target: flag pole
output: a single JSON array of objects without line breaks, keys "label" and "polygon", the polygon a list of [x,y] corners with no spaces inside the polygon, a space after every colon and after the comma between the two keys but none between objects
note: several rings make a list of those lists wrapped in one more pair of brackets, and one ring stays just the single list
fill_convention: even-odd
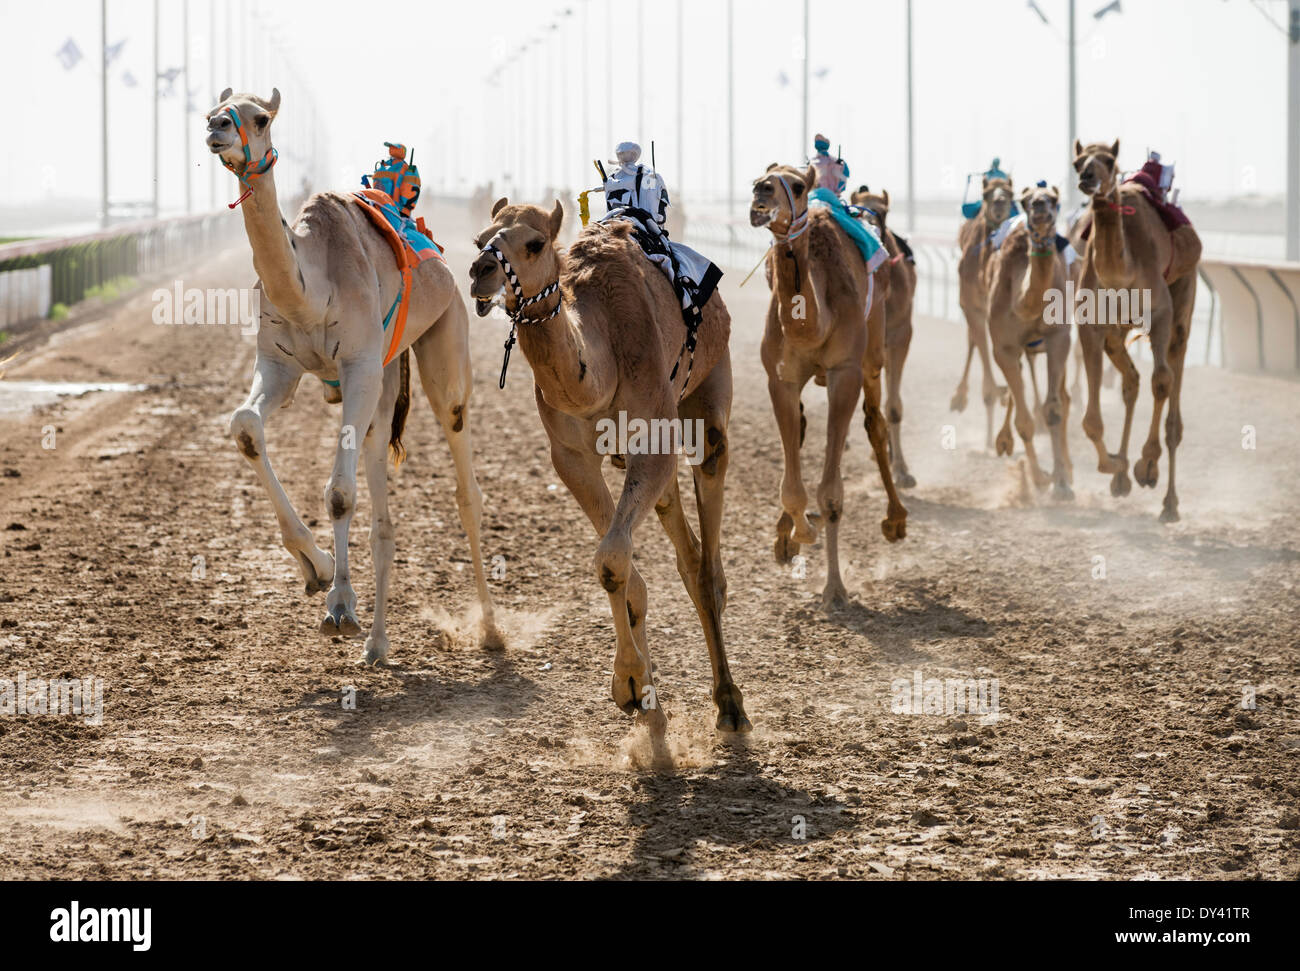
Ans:
[{"label": "flag pole", "polygon": [[101,56],[101,226],[107,228],[109,221],[109,163],[108,140],[108,91],[107,80],[108,74],[107,17],[107,0],[101,0],[101,42],[100,46]]}]

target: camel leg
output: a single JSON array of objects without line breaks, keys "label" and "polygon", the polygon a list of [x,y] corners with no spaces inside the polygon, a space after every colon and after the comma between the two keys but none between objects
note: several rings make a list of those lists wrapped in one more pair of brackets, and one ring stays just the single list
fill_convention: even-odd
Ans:
[{"label": "camel leg", "polygon": [[[726,606],[727,588],[720,547],[726,474],[729,461],[727,430],[732,394],[732,379],[729,355],[723,358],[679,409],[682,420],[702,420],[704,453],[700,462],[692,467],[702,544],[696,543],[683,514],[675,477],[671,491],[687,537],[685,551],[698,550],[698,561],[694,572],[698,594],[693,594],[705,633],[712,669],[713,697],[718,710],[717,729],[730,732],[746,732],[753,729],[744,710],[742,693],[733,680],[725,652],[720,619]],[[690,569],[683,569],[683,548],[674,537],[678,553],[678,566],[689,591],[691,588]],[[675,530],[665,524],[671,537]]]},{"label": "camel leg", "polygon": [[1018,347],[999,344],[993,349],[997,362],[1008,382],[1014,405],[1014,419],[1016,429],[1022,439],[1031,476],[1038,489],[1045,488],[1051,480],[1039,465],[1034,444],[1035,421],[1026,396],[1025,382],[1019,360],[1021,353]]},{"label": "camel leg", "polygon": [[350,580],[348,537],[356,505],[358,452],[365,434],[375,417],[385,381],[383,368],[377,359],[353,359],[339,365],[339,378],[343,399],[339,440],[332,472],[324,493],[325,504],[333,525],[335,565],[333,583],[327,596],[327,613],[320,626],[322,635],[358,636],[362,631],[356,616],[356,595]]},{"label": "camel leg", "polygon": [[1006,389],[996,384],[991,357],[987,321],[981,321],[976,336],[983,372],[982,396],[986,411],[986,449],[993,449],[994,445],[993,429],[997,404],[1004,400]]},{"label": "camel leg", "polygon": [[784,460],[781,490],[782,514],[777,526],[776,556],[778,563],[789,563],[798,552],[801,545],[810,545],[816,541],[817,531],[806,515],[807,495],[802,478],[800,449],[802,437],[800,392],[802,385],[769,375],[768,388],[782,443]]},{"label": "camel leg", "polygon": [[401,383],[399,364],[395,362],[385,370],[383,389],[379,405],[364,441],[365,472],[372,510],[370,534],[370,544],[375,575],[375,596],[372,629],[364,645],[363,661],[368,664],[382,663],[387,657],[390,645],[386,632],[386,610],[390,575],[395,553],[395,531],[388,507],[388,452],[393,414]]},{"label": "camel leg", "polygon": [[1045,430],[1047,426],[1044,411],[1043,400],[1040,392],[1035,363],[1037,355],[1025,353],[1024,359],[1028,368],[1033,394],[1033,413],[1036,431]]},{"label": "camel leg", "polygon": [[[605,483],[602,471],[604,457],[591,449],[591,443],[584,443],[579,421],[547,405],[535,387],[537,405],[550,441],[552,464],[561,480],[574,496],[601,538],[607,535],[615,515],[615,503]],[[632,634],[632,654],[644,659],[643,669],[651,672],[651,680],[630,686],[626,678],[620,678],[617,656],[611,697],[620,708],[630,714],[637,712],[643,697],[654,697],[640,690],[649,685],[653,691],[653,675],[645,633],[648,597],[645,582],[633,564],[626,588],[626,605],[621,616]],[[619,615],[616,611],[614,617],[620,652],[623,650],[622,634],[618,633]]]},{"label": "camel leg", "polygon": [[1183,428],[1181,413],[1181,387],[1197,281],[1195,273],[1190,273],[1170,286],[1173,309],[1173,331],[1169,353],[1169,364],[1173,374],[1173,379],[1169,402],[1169,412],[1166,422],[1166,443],[1169,453],[1169,481],[1160,519],[1163,523],[1179,522],[1178,499],[1175,481],[1175,455],[1182,438]]},{"label": "camel leg", "polygon": [[291,399],[303,372],[295,365],[264,356],[259,351],[255,364],[254,378],[248,397],[231,418],[229,432],[241,453],[254,468],[273,505],[285,547],[297,560],[304,576],[306,594],[310,595],[326,589],[334,573],[333,557],[318,548],[310,531],[298,515],[273,470],[266,450],[265,427],[269,415]]},{"label": "camel leg", "polygon": [[1118,328],[1106,327],[1103,334],[1105,351],[1122,378],[1122,396],[1125,407],[1125,416],[1119,453],[1113,457],[1119,465],[1112,480],[1111,491],[1114,496],[1125,496],[1132,490],[1128,472],[1128,452],[1135,404],[1139,393],[1140,375],[1129,354],[1124,342],[1124,332]]},{"label": "camel leg", "polygon": [[959,413],[964,411],[968,402],[968,377],[975,350],[975,344],[970,332],[970,327],[968,323],[968,351],[961,378],[950,402],[950,410]]},{"label": "camel leg", "polygon": [[882,533],[888,542],[896,542],[905,538],[907,510],[900,500],[889,466],[887,422],[881,410],[882,390],[881,372],[884,360],[884,322],[882,304],[879,319],[874,312],[868,319],[868,345],[864,356],[862,372],[864,395],[865,426],[877,463],[879,471],[887,496],[887,517],[881,522]]},{"label": "camel leg", "polygon": [[1013,395],[1008,395],[1005,408],[1004,420],[998,434],[995,439],[995,450],[997,455],[1011,457],[1014,453],[1013,419],[1016,411]]},{"label": "camel leg", "polygon": [[887,394],[885,408],[889,429],[890,451],[894,481],[899,488],[915,488],[916,480],[910,473],[903,452],[901,440],[901,423],[903,416],[903,405],[901,395],[902,374],[909,350],[913,330],[910,321],[891,322],[889,326],[886,372]]},{"label": "camel leg", "polygon": [[[675,479],[677,455],[633,454],[627,456],[627,470],[623,488],[610,525],[596,551],[595,564],[597,577],[609,596],[617,640],[612,691],[615,703],[628,712],[637,711],[638,721],[647,724],[652,734],[662,736],[667,722],[656,696],[651,659],[644,633],[644,615],[633,609],[629,601],[628,586],[632,573],[633,533]],[[649,418],[668,418],[669,404],[664,400]],[[640,627],[640,642],[634,636],[634,629]]]},{"label": "camel leg", "polygon": [[1076,401],[1081,397],[1082,389],[1081,384],[1084,367],[1082,344],[1078,339],[1073,346],[1074,375],[1070,390],[1070,397]]},{"label": "camel leg", "polygon": [[847,603],[848,595],[841,578],[838,553],[838,530],[843,511],[843,486],[840,466],[846,439],[856,406],[863,377],[859,363],[852,362],[827,371],[828,416],[827,421],[827,443],[822,477],[817,494],[818,506],[825,529],[825,543],[827,578],[823,594],[823,605],[829,609]]},{"label": "camel leg", "polygon": [[1153,407],[1147,440],[1144,444],[1141,457],[1134,465],[1134,478],[1141,487],[1154,488],[1158,481],[1158,461],[1161,454],[1160,437],[1160,426],[1166,403],[1171,393],[1173,382],[1173,373],[1168,361],[1172,332],[1172,305],[1165,304],[1153,310],[1149,336],[1153,358],[1151,389],[1153,397]]},{"label": "camel leg", "polygon": [[1050,435],[1053,452],[1053,466],[1052,477],[1054,497],[1060,500],[1073,500],[1073,493],[1070,487],[1071,473],[1066,432],[1068,419],[1069,399],[1065,387],[1070,351],[1070,336],[1068,328],[1060,328],[1046,338],[1046,364],[1048,393],[1043,406],[1044,419]]},{"label": "camel leg", "polygon": [[504,641],[495,624],[494,604],[488,586],[484,567],[481,537],[483,499],[474,470],[472,441],[469,418],[469,401],[472,389],[472,379],[466,340],[468,321],[463,303],[454,299],[446,314],[413,345],[423,390],[443,430],[451,452],[457,480],[456,499],[461,524],[468,537],[476,587],[482,615],[482,645],[490,649],[504,648]]}]

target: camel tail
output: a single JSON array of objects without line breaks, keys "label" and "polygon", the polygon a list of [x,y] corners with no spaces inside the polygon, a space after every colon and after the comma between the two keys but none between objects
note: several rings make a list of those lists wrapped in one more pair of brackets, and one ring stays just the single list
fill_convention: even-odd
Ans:
[{"label": "camel tail", "polygon": [[400,466],[407,454],[401,439],[410,409],[410,349],[403,351],[400,357],[400,386],[394,408],[389,446],[389,451],[395,467]]}]

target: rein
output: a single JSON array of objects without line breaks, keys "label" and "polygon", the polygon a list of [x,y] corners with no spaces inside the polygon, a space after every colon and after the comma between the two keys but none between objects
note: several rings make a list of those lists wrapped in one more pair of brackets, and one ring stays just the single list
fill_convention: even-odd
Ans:
[{"label": "rein", "polygon": [[516,342],[516,335],[519,324],[540,324],[553,318],[559,314],[563,304],[562,296],[553,310],[543,316],[531,317],[523,316],[526,310],[559,292],[560,286],[558,279],[532,297],[525,297],[522,287],[514,270],[508,259],[496,244],[500,238],[499,234],[481,248],[481,252],[490,254],[500,266],[512,291],[515,301],[514,309],[505,308],[512,325],[509,335],[504,345],[503,364],[498,387],[504,389],[512,349]]},{"label": "rein", "polygon": [[252,160],[248,136],[235,107],[231,106],[224,109],[231,119],[240,140],[244,158],[242,170],[219,155],[223,166],[233,173],[246,190],[234,203],[228,205],[229,209],[234,210],[253,193],[252,181],[264,175],[272,169],[278,160],[278,152],[273,146],[268,149],[256,169],[252,169]]}]

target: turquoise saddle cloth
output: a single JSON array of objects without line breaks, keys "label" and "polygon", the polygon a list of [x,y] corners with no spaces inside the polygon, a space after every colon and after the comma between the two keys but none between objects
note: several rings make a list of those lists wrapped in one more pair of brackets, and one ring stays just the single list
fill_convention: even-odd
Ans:
[{"label": "turquoise saddle cloth", "polygon": [[836,222],[843,228],[860,252],[869,271],[875,271],[888,257],[888,252],[872,226],[853,217],[844,202],[833,191],[820,186],[809,195],[809,206],[817,205],[828,208]]}]

